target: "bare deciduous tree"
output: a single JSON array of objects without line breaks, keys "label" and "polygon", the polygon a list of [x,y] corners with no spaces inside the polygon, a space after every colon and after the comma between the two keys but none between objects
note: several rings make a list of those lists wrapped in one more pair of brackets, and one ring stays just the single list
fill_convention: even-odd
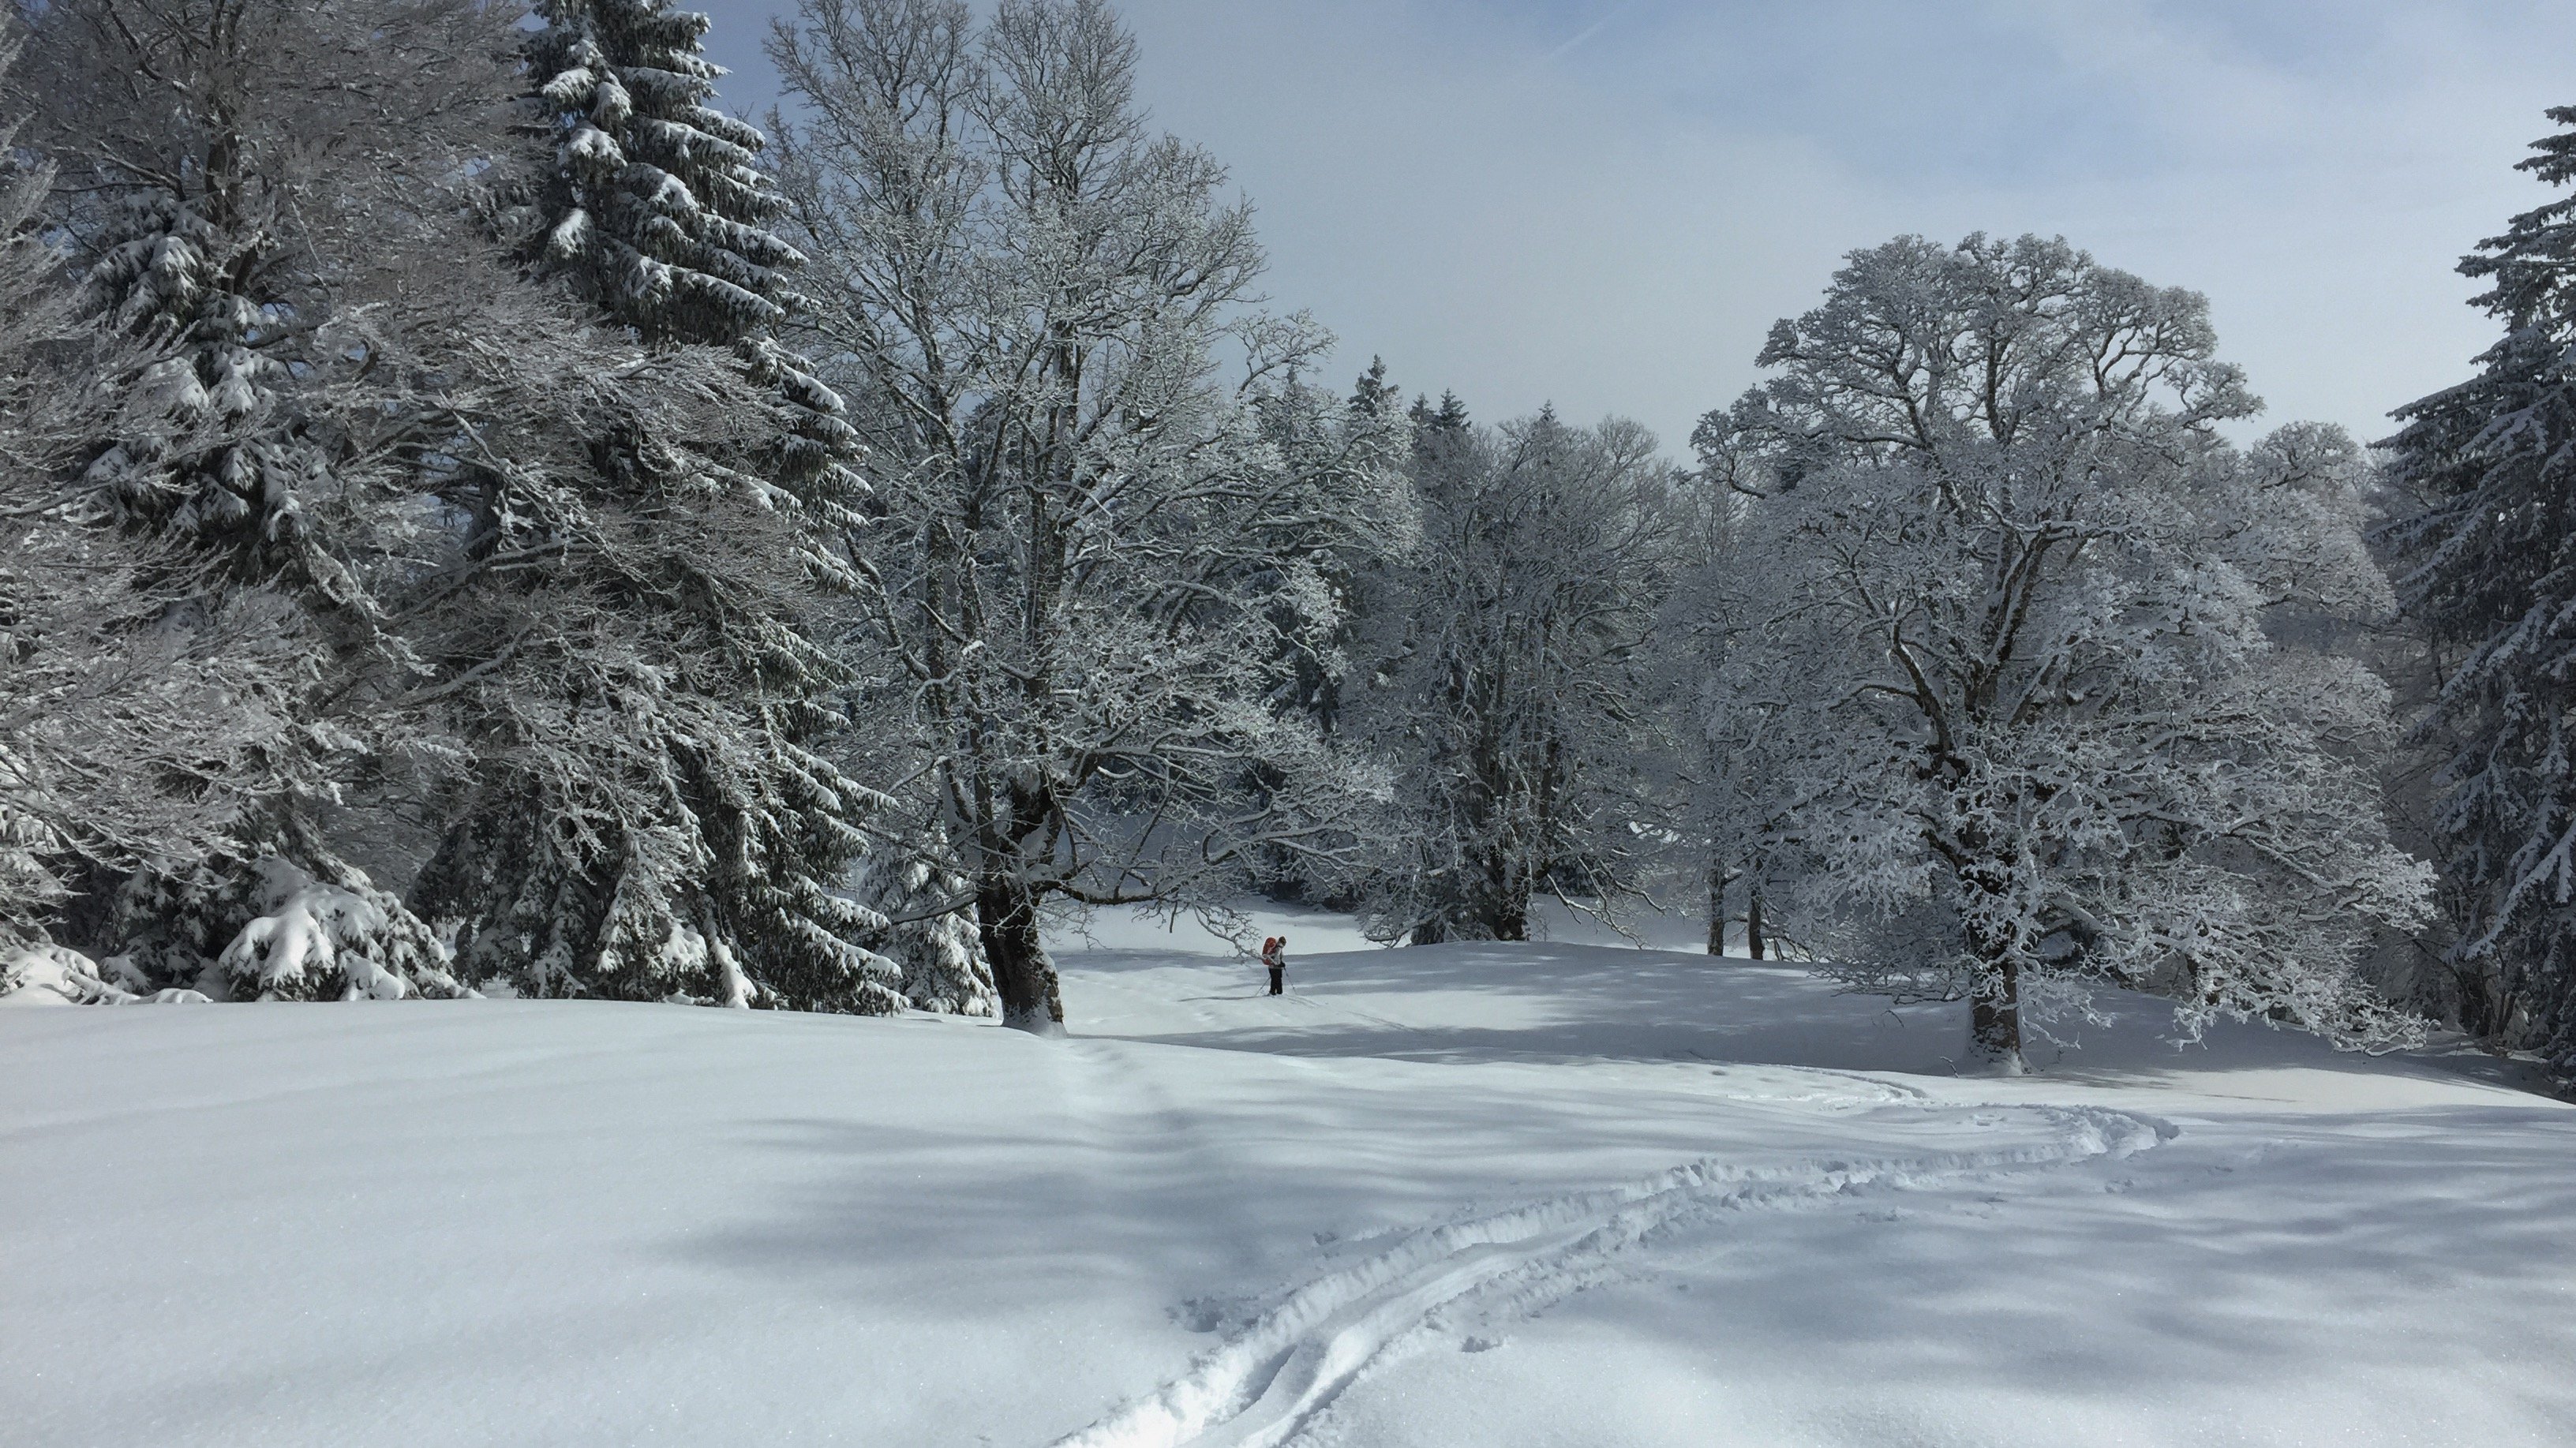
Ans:
[{"label": "bare deciduous tree", "polygon": [[1323,749],[1310,724],[1267,701],[1288,656],[1279,627],[1330,627],[1329,560],[1402,528],[1391,433],[1303,386],[1328,340],[1305,319],[1261,315],[1252,285],[1262,265],[1247,206],[1224,200],[1225,172],[1202,150],[1149,133],[1133,101],[1134,42],[1099,0],[1005,0],[982,25],[952,0],[808,0],[800,24],[776,29],[770,54],[811,119],[782,133],[783,174],[812,260],[813,346],[870,444],[880,515],[856,544],[871,585],[866,643],[889,681],[875,699],[903,732],[892,761],[926,812],[911,842],[965,882],[1007,1021],[1053,1030],[1063,1005],[1038,933],[1042,905],[1167,901],[1213,875],[1235,880],[1255,848],[1328,848],[1364,783]]},{"label": "bare deciduous tree", "polygon": [[2388,690],[2362,665],[2288,643],[2267,626],[2293,614],[2385,610],[2389,588],[2361,545],[2365,459],[2339,432],[2294,424],[2248,452],[2215,431],[2259,406],[2216,352],[2203,298],[2103,267],[2059,241],[1971,239],[1952,249],[1909,238],[1853,254],[1817,310],[1777,326],[1759,360],[1779,374],[1703,424],[1697,440],[1711,473],[1756,498],[1750,513],[1775,582],[1766,657],[1751,659],[1729,709],[1811,712],[1789,785],[1817,900],[1901,918],[1861,964],[1881,985],[1968,996],[1975,1052],[2019,1070],[2024,1003],[2080,997],[2086,980],[2161,985],[2176,993],[2187,1028],[2218,1015],[2274,1015],[2348,1039],[2404,1027],[2375,1010],[2352,972],[2364,919],[2406,922],[2428,908],[2426,868],[2391,847],[2369,759],[2388,741]]},{"label": "bare deciduous tree", "polygon": [[1551,895],[1585,910],[1615,903],[1634,888],[1644,852],[1638,829],[1663,813],[1643,797],[1641,763],[1656,746],[1655,675],[1646,651],[1670,565],[1674,516],[1669,473],[1645,430],[1617,420],[1583,430],[1546,415],[1489,431],[1426,412],[1417,435],[1414,472],[1424,516],[1420,545],[1393,567],[1397,605],[1362,651],[1371,678],[1348,701],[1353,731],[1392,763],[1397,827],[1368,889],[1373,931],[1391,940],[1530,939],[1532,900]]}]

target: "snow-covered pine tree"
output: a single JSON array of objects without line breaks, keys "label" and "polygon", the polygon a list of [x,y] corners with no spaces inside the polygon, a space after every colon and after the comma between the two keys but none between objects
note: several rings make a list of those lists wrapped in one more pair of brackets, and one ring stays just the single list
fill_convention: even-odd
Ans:
[{"label": "snow-covered pine tree", "polygon": [[695,343],[733,348],[756,383],[776,390],[790,405],[787,424],[759,471],[818,512],[808,523],[816,539],[833,540],[867,489],[852,465],[859,449],[840,400],[778,336],[797,300],[788,283],[805,258],[772,228],[787,208],[760,156],[767,140],[757,128],[710,105],[724,70],[704,57],[707,15],[675,9],[668,0],[539,0],[533,10],[544,24],[526,43],[537,136],[553,144],[555,160],[537,189],[528,237],[547,268],[650,344]]},{"label": "snow-covered pine tree", "polygon": [[651,340],[729,341],[765,332],[786,317],[777,292],[799,254],[766,227],[784,207],[757,158],[766,141],[756,128],[709,105],[723,71],[702,54],[708,16],[674,9],[667,0],[541,0],[533,9],[543,24],[526,45],[542,132],[559,145],[559,160],[545,186],[542,246],[546,259],[570,272],[580,293]]},{"label": "snow-covered pine tree", "polygon": [[901,967],[903,996],[916,1008],[937,1013],[990,1017],[998,1014],[998,997],[972,913],[973,893],[965,878],[937,863],[944,853],[887,844],[874,849],[862,861],[853,880],[853,894],[887,921],[867,938],[873,949]]},{"label": "snow-covered pine tree", "polygon": [[[1258,585],[1267,595],[1269,659],[1262,661],[1261,677],[1275,680],[1265,701],[1273,711],[1315,731],[1317,747],[1362,753],[1366,743],[1346,735],[1362,637],[1403,608],[1402,579],[1378,564],[1411,548],[1414,509],[1407,497],[1379,507],[1383,530],[1369,537],[1321,535]],[[1251,404],[1290,476],[1307,478],[1324,491],[1385,498],[1387,480],[1402,480],[1401,462],[1410,450],[1411,425],[1381,360],[1374,360],[1346,399],[1293,378],[1254,397]],[[1342,907],[1355,903],[1383,835],[1377,819],[1351,815],[1348,840],[1329,850],[1310,838],[1288,838],[1246,855],[1252,884],[1276,898]],[[1292,796],[1301,785],[1268,761],[1248,764],[1255,802],[1284,787]]]},{"label": "snow-covered pine tree", "polygon": [[1417,396],[1409,414],[1414,425],[1416,439],[1444,434],[1454,434],[1462,432],[1471,425],[1471,418],[1463,400],[1453,391],[1445,390],[1437,407],[1432,406],[1424,396]]},{"label": "snow-covered pine tree", "polygon": [[548,259],[537,295],[565,293],[594,319],[563,318],[562,375],[536,379],[519,406],[503,401],[441,490],[470,525],[450,558],[430,688],[476,753],[479,767],[446,801],[444,834],[413,890],[413,905],[456,930],[464,974],[529,992],[865,1012],[901,1009],[898,968],[860,943],[879,917],[838,892],[867,845],[858,821],[881,801],[838,769],[820,746],[847,722],[835,698],[849,674],[816,640],[830,594],[855,582],[839,547],[863,490],[839,400],[772,336],[779,270],[797,258],[758,225],[775,207],[752,161],[759,136],[705,106],[715,71],[696,53],[704,18],[615,3],[550,8],[528,51],[539,78],[537,154],[502,157],[488,175],[497,225],[515,247]]},{"label": "snow-covered pine tree", "polygon": [[475,763],[437,803],[444,831],[411,891],[414,909],[456,931],[462,975],[532,993],[867,1012],[901,1009],[897,969],[859,944],[878,917],[837,892],[867,845],[858,825],[879,799],[840,772],[818,745],[845,722],[830,692],[843,673],[808,631],[826,598],[815,586],[809,515],[748,467],[780,432],[787,404],[744,377],[732,355],[699,345],[648,347],[556,312],[553,338],[528,337],[522,351],[563,370],[527,373],[514,397],[496,383],[474,422],[475,456],[436,483],[465,526],[442,561],[419,646],[434,680],[423,689],[471,749]]},{"label": "snow-covered pine tree", "polygon": [[2462,1024],[2490,1040],[2546,1050],[2561,1071],[2576,1072],[2576,690],[2576,191],[2576,106],[2547,112],[2558,129],[2518,166],[2565,193],[2520,215],[2458,266],[2490,286],[2473,303],[2501,323],[2505,335],[2477,359],[2472,379],[2396,410],[2403,427],[2388,443],[2398,485],[2421,500],[2421,508],[2380,535],[2400,568],[2399,601],[2412,624],[2431,640],[2446,675],[2417,736],[2442,757],[2443,800],[2435,820],[2446,884],[2462,915],[2450,959]]},{"label": "snow-covered pine tree", "polygon": [[[88,494],[149,557],[137,599],[158,598],[164,626],[185,629],[262,611],[264,598],[283,599],[293,617],[268,626],[303,655],[274,673],[265,703],[289,722],[261,760],[269,784],[221,837],[172,837],[167,854],[94,879],[80,915],[159,978],[192,985],[210,969],[238,993],[290,996],[449,989],[439,942],[328,838],[366,784],[414,730],[379,708],[410,663],[387,623],[386,588],[402,579],[424,520],[400,459],[409,412],[389,401],[382,351],[353,320],[396,293],[391,235],[416,219],[419,189],[460,162],[450,143],[493,92],[501,18],[467,0],[410,0],[359,9],[258,0],[66,0],[28,11],[42,87],[38,137],[65,168],[53,221],[78,252],[85,313],[121,349],[115,408],[84,450]],[[358,906],[334,913],[336,965],[315,952],[230,951],[245,929],[307,888],[334,890]],[[114,882],[112,913],[97,899]]]},{"label": "snow-covered pine tree", "polygon": [[77,323],[62,255],[42,238],[43,212],[54,170],[18,148],[18,94],[11,82],[18,36],[0,32],[0,267],[0,518],[7,519],[6,546],[0,548],[0,958],[34,949],[56,975],[67,969],[105,987],[110,972],[58,946],[64,907],[94,875],[130,872],[155,855],[220,850],[246,802],[274,788],[265,766],[288,727],[279,705],[296,679],[295,625],[272,595],[257,596],[231,617],[184,611],[185,596],[153,580],[172,571],[129,533],[100,519],[64,481],[114,415],[114,398],[100,383],[132,362]]},{"label": "snow-covered pine tree", "polygon": [[2216,1016],[2277,1018],[2348,1040],[2405,1028],[2373,1003],[2354,973],[2365,921],[2411,922],[2429,907],[2429,872],[2389,844],[2372,762],[2389,735],[2387,688],[2359,663],[2301,647],[2273,624],[2303,613],[2349,616],[2386,608],[2389,588],[2361,544],[2367,469],[2361,451],[2334,430],[2295,424],[2242,451],[2215,430],[2258,409],[2236,369],[2218,362],[2204,298],[2103,267],[2061,241],[1972,237],[1953,249],[1910,237],[1852,254],[1817,310],[1777,325],[1758,361],[1778,373],[1696,434],[1710,473],[1755,496],[1749,517],[1777,599],[1730,706],[1811,720],[1783,761],[1812,904],[1894,923],[1854,963],[1879,986],[1968,998],[1975,1054],[2020,1070],[2024,1005],[2077,1007],[2090,980],[2170,989],[2186,1030]]},{"label": "snow-covered pine tree", "polygon": [[[1339,472],[1356,478],[1390,472],[1410,450],[1411,426],[1382,359],[1374,358],[1348,397],[1336,404],[1330,395],[1300,382],[1257,400],[1269,433],[1293,469],[1321,478]],[[1319,595],[1310,600],[1284,590],[1273,601],[1277,635],[1289,677],[1278,703],[1306,715],[1328,736],[1338,728],[1359,614],[1380,600],[1362,598],[1368,566],[1390,551],[1390,540],[1375,540],[1366,548],[1329,552],[1311,583]],[[1298,867],[1282,859],[1291,876]]]}]

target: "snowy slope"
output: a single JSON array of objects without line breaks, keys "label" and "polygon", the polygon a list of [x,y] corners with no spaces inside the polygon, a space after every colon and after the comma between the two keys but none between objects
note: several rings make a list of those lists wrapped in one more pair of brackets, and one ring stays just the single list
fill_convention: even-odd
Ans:
[{"label": "snowy slope", "polygon": [[1785,969],[1621,949],[1457,946],[1296,958],[1289,998],[1259,997],[1254,968],[1214,956],[1121,949],[1068,957],[1076,1040],[1056,1044],[957,1019],[862,1020],[530,1001],[0,1012],[0,1442],[57,1445],[836,1443],[871,1444],[2576,1443],[2575,1115],[2472,1056],[2370,1061],[2252,1028],[2177,1053],[2141,1018],[2089,1033],[2028,1082],[1952,1078],[1960,1024],[1942,1007],[1892,1012]]}]

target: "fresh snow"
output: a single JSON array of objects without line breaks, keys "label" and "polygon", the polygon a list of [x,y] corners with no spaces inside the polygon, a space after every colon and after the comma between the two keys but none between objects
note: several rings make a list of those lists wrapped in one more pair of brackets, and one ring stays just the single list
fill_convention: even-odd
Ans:
[{"label": "fresh snow", "polygon": [[1288,997],[1202,935],[1135,924],[1058,942],[1073,1039],[1054,1042],[956,1016],[883,1019],[526,1000],[0,1012],[0,1441],[38,1445],[837,1443],[882,1445],[2157,1444],[2538,1444],[2576,1443],[2575,1109],[2521,1089],[2513,1065],[2466,1053],[2370,1059],[2250,1026],[2177,1051],[2151,1002],[2033,1050],[2034,1078],[1959,1077],[1960,1010],[1847,995],[1795,968],[1593,945],[1454,946],[1317,955],[1331,921],[1296,919]]}]

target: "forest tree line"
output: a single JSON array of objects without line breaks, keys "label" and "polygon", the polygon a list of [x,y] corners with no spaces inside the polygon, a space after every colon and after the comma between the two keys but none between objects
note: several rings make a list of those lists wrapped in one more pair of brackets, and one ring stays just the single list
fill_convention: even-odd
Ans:
[{"label": "forest tree line", "polygon": [[[2262,433],[2252,384],[2221,356],[2204,301],[2046,238],[1899,239],[1850,254],[1813,310],[1773,328],[1758,387],[1704,417],[1681,464],[1632,422],[1477,418],[1456,395],[1336,368],[1331,334],[1266,302],[1253,215],[1214,156],[1149,126],[1134,96],[1137,44],[1103,0],[807,0],[766,38],[787,101],[760,124],[723,110],[700,16],[641,0],[52,0],[12,16],[0,99],[0,985],[93,1000],[579,996],[868,1013],[923,1007],[1059,1029],[1065,1008],[1041,927],[1058,913],[1118,905],[1217,911],[1256,892],[1355,911],[1388,943],[1527,939],[1543,902],[1621,922],[1650,910],[1704,910],[1710,947],[1813,959],[1893,995],[1970,1001],[1975,1049],[2011,1069],[2025,1032],[2115,985],[2170,997],[2184,1025],[2264,1018],[2375,1046],[2442,1024],[2576,1068],[2576,778],[2570,778],[2576,195],[2526,214],[2464,262],[2503,335],[2459,386],[2405,406],[2384,443],[2297,421]],[[2563,191],[2576,177],[2576,108],[2524,166]]]}]

